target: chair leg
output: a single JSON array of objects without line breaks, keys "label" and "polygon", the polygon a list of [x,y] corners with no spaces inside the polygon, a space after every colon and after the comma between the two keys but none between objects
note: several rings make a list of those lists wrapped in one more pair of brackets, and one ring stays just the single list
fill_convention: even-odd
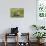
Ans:
[{"label": "chair leg", "polygon": [[4,43],[5,41],[5,46],[7,46],[7,34],[5,34],[5,40]]},{"label": "chair leg", "polygon": [[5,46],[7,46],[7,41],[4,42]]},{"label": "chair leg", "polygon": [[18,43],[18,33],[16,39],[17,41],[15,46],[19,46]]},{"label": "chair leg", "polygon": [[18,46],[18,33],[17,35],[17,46]]}]

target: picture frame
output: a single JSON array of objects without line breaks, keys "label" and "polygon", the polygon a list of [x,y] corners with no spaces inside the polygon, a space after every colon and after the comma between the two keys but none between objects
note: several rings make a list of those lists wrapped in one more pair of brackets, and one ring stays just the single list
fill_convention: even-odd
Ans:
[{"label": "picture frame", "polygon": [[11,8],[10,11],[10,16],[13,17],[24,17],[24,8]]}]

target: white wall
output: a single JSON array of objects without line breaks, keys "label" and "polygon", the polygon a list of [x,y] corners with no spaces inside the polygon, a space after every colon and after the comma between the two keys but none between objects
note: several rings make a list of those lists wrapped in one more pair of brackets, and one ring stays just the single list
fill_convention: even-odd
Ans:
[{"label": "white wall", "polygon": [[[29,27],[33,24],[36,24],[36,0],[12,0],[14,1],[10,0],[0,0],[0,34],[4,33],[5,32],[10,31],[8,29],[12,27],[14,27],[18,26],[19,28],[19,32],[30,32],[30,35],[32,35],[32,29]],[[24,8],[24,18],[11,18],[10,15],[10,8],[19,8],[20,7]]]}]

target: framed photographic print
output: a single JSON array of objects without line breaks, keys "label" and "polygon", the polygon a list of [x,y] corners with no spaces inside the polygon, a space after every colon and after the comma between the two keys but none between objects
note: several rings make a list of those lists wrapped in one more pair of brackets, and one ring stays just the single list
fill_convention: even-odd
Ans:
[{"label": "framed photographic print", "polygon": [[24,8],[11,8],[10,11],[11,15],[9,16],[14,17],[24,17]]}]

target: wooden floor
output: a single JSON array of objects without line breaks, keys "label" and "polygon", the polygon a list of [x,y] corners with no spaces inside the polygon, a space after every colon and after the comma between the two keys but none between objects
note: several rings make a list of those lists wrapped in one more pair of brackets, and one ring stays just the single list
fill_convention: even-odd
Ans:
[{"label": "wooden floor", "polygon": [[[32,43],[34,42],[30,43],[30,46],[37,46],[37,43]],[[15,46],[15,43],[11,43],[13,42],[7,44],[9,45],[6,46]],[[3,41],[2,44],[0,41],[0,46],[4,46],[4,45]],[[44,45],[40,45],[42,46],[46,46],[46,43],[42,44]],[[22,45],[21,44],[21,46],[22,46]],[[24,46],[25,46],[25,45],[24,44]]]}]

